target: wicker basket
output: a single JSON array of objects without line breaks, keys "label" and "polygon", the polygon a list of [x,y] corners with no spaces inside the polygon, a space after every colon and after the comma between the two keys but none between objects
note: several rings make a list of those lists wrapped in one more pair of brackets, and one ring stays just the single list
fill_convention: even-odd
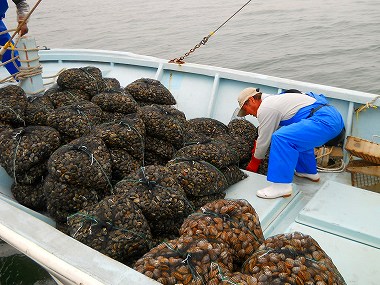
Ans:
[{"label": "wicker basket", "polygon": [[372,162],[378,164],[380,164],[380,144],[375,143],[371,141],[366,140],[356,137],[348,136],[347,139],[345,148],[348,152],[354,156],[361,158],[364,160]]},{"label": "wicker basket", "polygon": [[353,186],[371,191],[380,193],[380,165],[363,160],[353,160],[349,162],[345,170],[351,173],[351,182]]}]

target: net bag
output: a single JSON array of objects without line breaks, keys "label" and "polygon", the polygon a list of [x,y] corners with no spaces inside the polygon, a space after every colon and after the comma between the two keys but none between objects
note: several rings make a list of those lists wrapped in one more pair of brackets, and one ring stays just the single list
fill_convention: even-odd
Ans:
[{"label": "net bag", "polygon": [[23,173],[28,171],[33,167],[43,162],[50,157],[50,156],[60,145],[60,136],[57,130],[53,128],[45,126],[26,126],[28,127],[23,127],[12,130],[7,130],[0,133],[0,163],[11,177],[18,179],[17,178],[18,173]]},{"label": "net bag", "polygon": [[238,164],[239,158],[236,152],[230,148],[230,147],[226,142],[219,140],[216,141],[208,140],[188,145],[182,148],[177,151],[174,157],[177,158],[182,158],[203,160],[215,166],[219,169],[227,166],[233,164]]},{"label": "net bag", "polygon": [[134,98],[130,94],[121,89],[118,90],[106,91],[98,94],[92,97],[91,101],[96,104],[104,111],[125,114],[134,113],[137,111],[138,105]]},{"label": "net bag", "polygon": [[43,186],[43,192],[46,198],[47,210],[50,216],[54,218],[58,222],[66,222],[67,217],[72,214],[90,205],[95,205],[101,198],[98,193],[94,188],[74,185],[72,185],[58,181],[50,175],[48,175],[45,180]]},{"label": "net bag", "polygon": [[122,149],[126,150],[134,157],[140,161],[142,161],[144,156],[145,134],[144,124],[138,123],[140,121],[126,118],[119,121],[105,123],[98,125],[94,128],[94,132],[96,136],[100,138],[104,141],[108,148],[117,149]]},{"label": "net bag", "polygon": [[69,144],[62,146],[52,154],[48,162],[48,170],[50,175],[55,179],[63,183],[81,186],[101,188],[110,186],[111,167],[111,163],[109,151],[104,142],[98,138],[90,136],[85,136],[71,142]]},{"label": "net bag", "polygon": [[208,284],[209,276],[212,270],[218,270],[214,267],[211,267],[211,263],[215,263],[226,269],[232,269],[233,265],[233,260],[230,249],[223,244],[209,241],[195,237],[179,237],[179,238],[162,243],[151,250],[147,253],[135,263],[134,269],[159,282],[168,285],[181,284],[204,285]]},{"label": "net bag", "polygon": [[186,193],[187,195],[198,196],[204,196],[212,194],[220,193],[227,189],[228,183],[225,177],[221,171],[211,164],[201,160],[196,160],[181,158],[177,158],[168,162],[167,167],[174,173],[177,180]]},{"label": "net bag", "polygon": [[139,208],[131,201],[123,195],[112,195],[105,198],[93,207],[88,207],[68,217],[67,222],[69,226],[69,232],[72,237],[98,251],[120,262],[127,263],[129,259],[136,257],[140,258],[145,253],[149,251],[152,240],[150,229],[144,216]]},{"label": "net bag", "polygon": [[16,85],[10,85],[0,88],[0,122],[5,122],[10,123],[16,127],[25,125],[24,115],[26,108],[27,103],[27,99],[24,90],[20,87]]},{"label": "net bag", "polygon": [[165,105],[175,105],[176,101],[170,91],[163,85],[162,85],[160,81],[154,79],[146,78],[141,78],[127,85],[124,89],[127,91],[134,97],[136,101],[140,101],[149,103],[153,103]]},{"label": "net bag", "polygon": [[172,172],[167,168],[163,166],[158,166],[150,165],[141,168],[130,176],[119,182],[115,186],[115,193],[123,193],[137,205],[142,211],[147,220],[152,221],[157,221],[162,219],[179,218],[186,216],[192,212],[192,209],[185,195],[183,190],[177,182]]},{"label": "net bag", "polygon": [[235,257],[238,262],[243,262],[261,245],[264,240],[259,218],[254,209],[246,200],[234,200],[222,199],[207,204],[202,207],[195,213],[189,216],[184,222],[180,230],[180,234],[184,236],[196,236],[215,240],[227,244],[233,251]]},{"label": "net bag", "polygon": [[41,180],[34,184],[29,184],[13,183],[11,187],[11,191],[14,197],[20,204],[25,206],[33,210],[38,211],[42,211],[46,210],[46,198],[44,194],[43,187],[44,182],[45,181]]},{"label": "net bag", "polygon": [[31,96],[27,98],[27,104],[25,112],[25,121],[26,125],[39,125],[46,126],[47,124],[47,118],[50,113],[54,110],[54,107],[50,99],[46,96]]},{"label": "net bag", "polygon": [[184,140],[183,133],[184,135],[184,120],[179,117],[179,111],[172,107],[168,108],[155,104],[157,105],[152,105],[140,107],[138,113],[144,122],[146,129],[147,135],[171,142],[177,149],[183,146]]},{"label": "net bag", "polygon": [[295,285],[302,284],[319,284],[340,285],[346,284],[343,278],[340,274],[330,258],[313,238],[298,232],[282,234],[268,238],[250,258],[243,264],[242,271],[244,273],[253,275],[260,281],[266,284],[282,284],[286,283]]},{"label": "net bag", "polygon": [[105,84],[102,77],[102,74],[99,68],[91,66],[76,68],[72,68],[65,70],[58,75],[57,82],[58,86],[64,89],[78,89],[83,91],[92,96],[101,92],[105,89]]},{"label": "net bag", "polygon": [[100,107],[93,103],[88,101],[81,101],[81,102],[72,104],[67,106],[64,106],[54,110],[47,118],[47,124],[52,127],[56,128],[61,134],[61,135],[67,138],[67,142],[85,135],[92,133],[93,129],[96,125],[101,123],[103,119],[102,115],[102,111]]}]

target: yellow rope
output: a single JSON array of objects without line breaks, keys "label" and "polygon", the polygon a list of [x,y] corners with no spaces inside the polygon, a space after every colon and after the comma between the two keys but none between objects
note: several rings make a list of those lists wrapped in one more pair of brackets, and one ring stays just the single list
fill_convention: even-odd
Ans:
[{"label": "yellow rope", "polygon": [[376,109],[379,108],[375,105],[374,104],[375,101],[380,98],[380,94],[379,96],[376,96],[372,101],[368,102],[357,109],[355,111],[357,119],[358,119],[359,115],[360,112],[366,109],[372,108]]}]

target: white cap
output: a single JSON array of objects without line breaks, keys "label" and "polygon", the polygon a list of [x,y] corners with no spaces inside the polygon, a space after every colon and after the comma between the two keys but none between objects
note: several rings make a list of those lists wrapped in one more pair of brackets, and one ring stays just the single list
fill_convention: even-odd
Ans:
[{"label": "white cap", "polygon": [[254,96],[259,93],[259,88],[256,88],[251,87],[244,89],[239,95],[237,100],[240,108],[239,113],[238,111],[237,116],[242,117],[247,115],[247,114],[242,108],[244,104],[249,98]]}]

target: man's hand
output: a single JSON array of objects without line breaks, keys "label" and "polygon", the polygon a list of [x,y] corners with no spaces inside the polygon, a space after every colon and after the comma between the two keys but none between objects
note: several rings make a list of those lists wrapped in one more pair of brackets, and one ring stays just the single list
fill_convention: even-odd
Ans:
[{"label": "man's hand", "polygon": [[252,156],[251,160],[248,165],[247,164],[246,170],[249,171],[257,173],[261,162],[263,160],[259,159],[258,159],[253,156]]},{"label": "man's hand", "polygon": [[256,141],[255,141],[251,152],[252,154],[251,160],[248,165],[247,164],[246,170],[257,173],[261,162],[261,159],[258,159],[254,157],[254,155],[256,147]]},{"label": "man's hand", "polygon": [[[27,22],[25,22],[20,28],[19,32],[20,36],[22,36],[28,33],[28,29]],[[24,19],[23,17],[19,16],[18,17],[18,23],[19,25],[22,24],[22,23]]]}]

